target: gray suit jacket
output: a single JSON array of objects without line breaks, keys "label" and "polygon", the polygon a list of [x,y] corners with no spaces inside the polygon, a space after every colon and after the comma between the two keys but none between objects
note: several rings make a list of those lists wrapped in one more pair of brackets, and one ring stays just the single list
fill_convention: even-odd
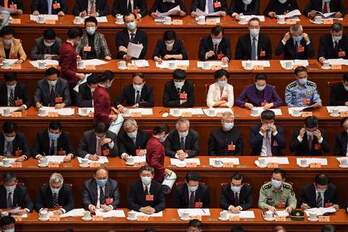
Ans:
[{"label": "gray suit jacket", "polygon": [[88,36],[86,32],[85,31],[82,37],[81,36],[81,41],[79,45],[78,45],[76,49],[78,54],[80,55],[82,59],[87,59],[87,54],[89,53],[84,51],[84,47],[89,46],[94,47],[95,53],[95,57],[93,58],[99,59],[103,59],[107,56],[111,56],[106,40],[103,34],[98,32],[95,33],[94,38],[93,45],[89,44],[88,41]]},{"label": "gray suit jacket", "polygon": [[[38,102],[42,103],[42,105],[47,106],[53,106],[55,105],[51,105],[50,87],[48,83],[47,79],[45,79],[38,81],[38,82],[34,98],[35,105]],[[55,98],[61,97],[66,106],[68,106],[71,104],[71,100],[68,83],[66,80],[60,78],[59,77],[55,87]],[[55,100],[54,98],[53,101]]]},{"label": "gray suit jacket", "polygon": [[32,60],[42,60],[44,59],[44,55],[47,54],[54,55],[52,58],[52,59],[57,60],[59,60],[59,50],[62,43],[62,40],[58,37],[56,37],[55,42],[51,47],[48,47],[44,45],[44,38],[42,37],[40,37],[35,40],[35,42],[34,46],[32,49],[30,55]]}]

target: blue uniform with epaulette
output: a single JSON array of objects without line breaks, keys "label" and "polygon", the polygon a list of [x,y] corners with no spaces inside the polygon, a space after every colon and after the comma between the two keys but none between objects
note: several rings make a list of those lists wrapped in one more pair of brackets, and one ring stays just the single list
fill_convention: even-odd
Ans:
[{"label": "blue uniform with epaulette", "polygon": [[312,105],[317,103],[321,103],[322,101],[319,94],[317,89],[317,85],[313,82],[311,81],[307,81],[305,85],[300,85],[298,81],[294,81],[287,86],[285,92],[285,100],[286,104],[290,107],[304,107]]}]

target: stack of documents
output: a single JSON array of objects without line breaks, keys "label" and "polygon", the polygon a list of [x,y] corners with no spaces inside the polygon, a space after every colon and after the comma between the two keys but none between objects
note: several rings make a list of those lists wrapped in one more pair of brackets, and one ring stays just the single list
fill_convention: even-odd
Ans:
[{"label": "stack of documents", "polygon": [[295,159],[297,160],[296,162],[298,166],[302,166],[301,163],[302,160],[306,160],[308,165],[313,164],[327,165],[328,163],[327,159],[325,158],[299,158]]},{"label": "stack of documents", "polygon": [[[107,163],[109,162],[107,157],[103,156],[97,156],[100,158],[96,161],[88,160],[88,164],[93,163],[98,163],[102,164]],[[78,158],[79,163],[82,163],[82,159],[83,158],[79,157]]]}]

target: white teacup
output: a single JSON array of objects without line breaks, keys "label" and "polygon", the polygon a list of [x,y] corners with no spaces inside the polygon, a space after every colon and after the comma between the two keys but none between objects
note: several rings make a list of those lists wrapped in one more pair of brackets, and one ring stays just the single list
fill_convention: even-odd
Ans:
[{"label": "white teacup", "polygon": [[251,111],[251,115],[258,115],[259,114],[259,110],[256,108],[252,108]]},{"label": "white teacup", "polygon": [[83,20],[82,18],[78,16],[79,17],[75,17],[75,23],[77,24],[81,24]]},{"label": "white teacup", "polygon": [[208,116],[215,116],[216,114],[215,110],[212,108],[210,108],[207,110]]},{"label": "white teacup", "polygon": [[190,216],[189,212],[183,212],[181,216],[183,219],[189,219],[190,217]]},{"label": "white teacup", "polygon": [[8,60],[4,60],[2,65],[4,69],[5,68],[10,68],[11,66],[10,62]]},{"label": "white teacup", "polygon": [[331,114],[334,115],[339,115],[339,109],[335,108],[333,108]]},{"label": "white teacup", "polygon": [[118,66],[119,64],[119,68],[127,68],[127,66],[126,61],[119,61]]},{"label": "white teacup", "polygon": [[81,160],[81,164],[88,164],[88,162],[89,160],[85,158],[82,158]]},{"label": "white teacup", "polygon": [[91,217],[91,212],[89,211],[85,211],[83,217],[85,219],[90,219]]},{"label": "white teacup", "polygon": [[322,16],[315,16],[314,18],[314,22],[319,24],[322,23],[322,19],[323,21]]},{"label": "white teacup", "polygon": [[330,68],[330,62],[327,60],[326,59],[323,63],[323,67],[326,68]]},{"label": "white teacup", "polygon": [[45,17],[43,15],[39,15],[38,18],[38,23],[42,24],[45,23]]},{"label": "white teacup", "polygon": [[308,160],[303,159],[303,160],[300,161],[301,166],[305,167],[308,166]]},{"label": "white teacup", "polygon": [[169,68],[174,69],[176,65],[175,66],[175,62],[169,62],[168,64]]},{"label": "white teacup", "polygon": [[123,24],[124,23],[123,16],[124,15],[118,14],[116,16],[116,23],[119,24]]},{"label": "white teacup", "polygon": [[173,115],[176,116],[180,116],[180,110],[178,109],[173,109]]},{"label": "white teacup", "polygon": [[274,215],[275,214],[271,211],[266,211],[265,214],[265,218],[268,219],[272,219]]},{"label": "white teacup", "polygon": [[87,115],[89,112],[87,108],[81,108],[80,110],[82,111],[80,111],[82,115]]},{"label": "white teacup", "polygon": [[171,17],[167,16],[168,17],[164,17],[164,24],[171,24],[172,20]]},{"label": "white teacup", "polygon": [[126,160],[127,163],[131,165],[133,165],[135,162],[134,158],[132,156],[128,156]]},{"label": "white teacup", "polygon": [[47,210],[43,210],[41,211],[40,211],[39,215],[40,219],[43,219],[44,220],[49,218],[49,215]]},{"label": "white teacup", "polygon": [[227,220],[228,218],[228,212],[226,211],[221,211],[220,214],[220,218],[223,220]]},{"label": "white teacup", "polygon": [[223,161],[219,160],[214,160],[214,166],[218,167],[223,166],[224,162],[223,164]]},{"label": "white teacup", "polygon": [[203,69],[209,69],[210,67],[209,63],[207,62],[203,62]]},{"label": "white teacup", "polygon": [[247,59],[245,66],[246,69],[249,70],[253,69],[252,61],[248,60]]},{"label": "white teacup", "polygon": [[267,164],[266,160],[264,159],[260,159],[258,160],[261,167],[262,166],[266,166]]},{"label": "white teacup", "polygon": [[78,61],[77,64],[78,68],[81,69],[84,67],[84,63],[82,61]]},{"label": "white teacup", "polygon": [[279,15],[277,17],[278,19],[278,23],[283,24],[285,23],[285,16],[283,15]]},{"label": "white teacup", "polygon": [[317,214],[315,213],[309,213],[309,218],[312,220],[316,220],[317,218]]},{"label": "white teacup", "polygon": [[8,167],[6,166],[10,166],[10,160],[5,158],[6,159],[3,159],[2,163],[3,161],[3,166]]},{"label": "white teacup", "polygon": [[198,16],[197,18],[197,22],[200,24],[205,24],[205,16]]},{"label": "white teacup", "polygon": [[293,62],[291,61],[286,61],[285,64],[285,68],[288,69],[292,69],[293,65]]},{"label": "white teacup", "polygon": [[46,66],[46,62],[44,61],[38,61],[38,67],[41,68],[45,68]]},{"label": "white teacup", "polygon": [[128,214],[128,219],[133,220],[134,220],[138,217],[136,217],[136,212],[132,211],[129,211]]},{"label": "white teacup", "polygon": [[293,110],[293,115],[296,116],[300,116],[301,115],[301,111],[296,109],[297,110]]},{"label": "white teacup", "polygon": [[7,117],[11,115],[11,113],[10,109],[4,109],[3,112],[3,116]]},{"label": "white teacup", "polygon": [[39,112],[39,115],[44,116],[48,115],[48,110],[43,108],[40,108],[38,112]]},{"label": "white teacup", "polygon": [[348,160],[347,159],[343,159],[342,161],[341,159],[341,165],[347,166],[348,164]]}]

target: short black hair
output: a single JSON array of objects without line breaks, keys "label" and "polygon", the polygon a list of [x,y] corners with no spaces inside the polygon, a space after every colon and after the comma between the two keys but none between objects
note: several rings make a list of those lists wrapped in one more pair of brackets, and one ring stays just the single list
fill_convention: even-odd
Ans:
[{"label": "short black hair", "polygon": [[261,115],[261,120],[274,120],[275,118],[275,113],[271,110],[266,110],[262,112]]},{"label": "short black hair", "polygon": [[2,216],[0,219],[0,226],[3,227],[8,225],[15,224],[16,221],[14,217],[10,216]]},{"label": "short black hair", "polygon": [[215,36],[218,36],[219,34],[224,32],[224,31],[223,27],[219,26],[216,26],[211,29],[211,34]]},{"label": "short black hair", "polygon": [[91,73],[91,75],[87,77],[87,84],[97,84],[99,83],[99,79],[98,75],[93,73],[92,75]]},{"label": "short black hair", "polygon": [[310,116],[306,118],[305,119],[305,126],[308,128],[313,128],[318,127],[318,119],[314,116]]},{"label": "short black hair", "polygon": [[223,69],[218,69],[220,70],[215,71],[214,75],[214,79],[218,79],[224,76],[225,76],[228,80],[230,76],[229,72]]},{"label": "short black hair", "polygon": [[59,70],[54,67],[49,67],[51,68],[46,69],[45,73],[45,77],[52,76],[50,75],[55,75],[55,73],[58,77],[59,75]]},{"label": "short black hair", "polygon": [[143,231],[146,232],[157,232],[157,230],[153,228],[147,228]]},{"label": "short black hair", "polygon": [[17,128],[17,126],[15,122],[11,121],[5,121],[2,127],[3,133],[7,134],[11,133],[16,132]]},{"label": "short black hair", "polygon": [[168,133],[169,129],[167,125],[159,125],[161,126],[157,126],[153,128],[153,132],[152,130],[153,135],[157,135],[163,133],[163,132]]},{"label": "short black hair", "polygon": [[127,11],[124,15],[123,17],[125,21],[125,17],[132,15],[136,18],[135,19],[137,18],[135,14],[133,12]]},{"label": "short black hair", "polygon": [[74,28],[70,28],[67,33],[68,39],[77,39],[75,38],[80,37],[82,36],[82,32],[81,28],[77,27],[72,27]]},{"label": "short black hair", "polygon": [[176,40],[176,32],[173,30],[168,30],[164,32],[163,39],[165,41],[172,40]]},{"label": "short black hair", "polygon": [[108,70],[104,71],[103,74],[98,78],[100,78],[100,82],[102,83],[109,80],[110,81],[114,79],[114,73],[112,71]]},{"label": "short black hair", "polygon": [[256,17],[251,18],[248,22],[248,26],[249,25],[251,21],[258,21],[259,25],[261,23],[260,19]]},{"label": "short black hair", "polygon": [[17,80],[17,73],[13,72],[11,73],[6,73],[4,74],[4,78],[5,82],[7,82]]},{"label": "short black hair", "polygon": [[13,172],[8,172],[4,174],[3,175],[3,179],[4,183],[6,183],[14,179],[17,179],[17,177],[15,173]]},{"label": "short black hair", "polygon": [[245,232],[245,231],[242,227],[238,225],[239,226],[236,226],[232,228],[231,227],[231,232]]},{"label": "short black hair", "polygon": [[187,173],[185,178],[187,182],[192,181],[200,181],[201,179],[201,177],[199,173],[195,172],[189,172]]},{"label": "short black hair", "polygon": [[344,81],[348,82],[348,73],[347,73],[343,75],[343,81]]},{"label": "short black hair", "polygon": [[316,176],[315,179],[315,183],[321,185],[328,185],[329,181],[329,178],[324,174],[320,174]]},{"label": "short black hair", "polygon": [[262,73],[263,74],[257,74],[255,77],[255,81],[260,80],[267,80],[267,75]]},{"label": "short black hair", "polygon": [[343,30],[343,25],[340,23],[336,22],[332,24],[330,30],[333,32],[339,32]]},{"label": "short black hair", "polygon": [[108,127],[106,126],[104,122],[96,122],[95,125],[95,133],[106,133],[108,131]]},{"label": "short black hair", "polygon": [[190,220],[189,223],[189,227],[193,227],[198,229],[201,230],[202,230],[202,226],[203,226],[201,221],[200,221],[196,219],[192,219],[194,220]]},{"label": "short black hair", "polygon": [[148,171],[152,173],[153,175],[154,173],[154,168],[148,165],[145,165],[141,167],[140,168],[138,171],[139,174],[143,172],[144,171]]},{"label": "short black hair", "polygon": [[1,36],[10,35],[15,35],[16,32],[15,31],[12,27],[8,26],[4,26],[6,27],[3,27],[0,33],[1,33]]},{"label": "short black hair", "polygon": [[144,80],[145,78],[144,74],[140,72],[136,72],[138,73],[133,73],[132,76],[132,78],[137,77],[137,76]]},{"label": "short black hair", "polygon": [[85,19],[85,26],[88,22],[92,22],[95,23],[96,27],[98,24],[98,22],[96,18],[92,16],[91,16]]},{"label": "short black hair", "polygon": [[273,168],[272,174],[281,174],[281,175],[283,179],[286,177],[286,173],[285,170],[284,170],[280,168],[275,168],[274,170]]},{"label": "short black hair", "polygon": [[334,226],[332,225],[325,225],[321,228],[321,232],[336,232],[336,230]]},{"label": "short black hair", "polygon": [[244,176],[243,178],[243,175],[238,172],[234,173],[231,177],[231,179],[238,180],[243,180]]},{"label": "short black hair", "polygon": [[295,68],[294,72],[296,75],[301,72],[308,72],[306,67],[302,66],[299,66]]},{"label": "short black hair", "polygon": [[173,73],[173,79],[182,80],[184,80],[186,77],[186,71],[181,69],[176,69]]},{"label": "short black hair", "polygon": [[62,128],[62,126],[60,122],[58,121],[53,121],[49,123],[49,129],[55,130],[59,130],[57,129],[61,130]]},{"label": "short black hair", "polygon": [[43,34],[43,38],[47,40],[54,40],[56,38],[56,34],[54,30],[50,28],[49,28],[45,30],[44,30]]}]

